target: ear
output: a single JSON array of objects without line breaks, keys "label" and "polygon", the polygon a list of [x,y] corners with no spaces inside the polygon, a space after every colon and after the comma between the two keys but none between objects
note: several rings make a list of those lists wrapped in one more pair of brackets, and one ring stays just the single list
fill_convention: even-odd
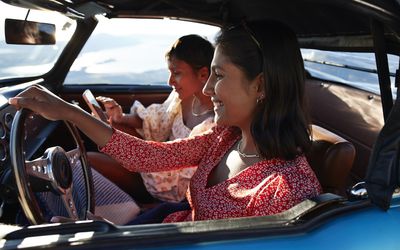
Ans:
[{"label": "ear", "polygon": [[197,71],[197,74],[201,82],[205,84],[207,81],[209,77],[210,71],[209,73],[209,69],[205,66],[201,68]]},{"label": "ear", "polygon": [[258,74],[254,80],[254,84],[255,94],[257,95],[257,99],[264,99],[265,97],[265,80],[264,75],[265,74],[261,73],[259,75]]}]

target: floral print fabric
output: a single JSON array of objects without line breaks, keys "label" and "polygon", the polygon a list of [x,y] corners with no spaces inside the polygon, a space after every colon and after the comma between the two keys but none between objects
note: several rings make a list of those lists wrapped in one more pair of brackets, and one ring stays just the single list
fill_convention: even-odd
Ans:
[{"label": "floral print fabric", "polygon": [[270,215],[284,211],[304,200],[318,195],[321,191],[321,187],[315,175],[304,156],[299,156],[292,160],[273,159],[261,161],[244,169],[233,177],[213,186],[207,187],[208,176],[218,164],[231,147],[240,139],[241,135],[237,128],[216,126],[211,132],[195,137],[164,143],[145,141],[116,130],[108,143],[101,150],[113,157],[126,168],[132,171],[149,172],[177,169],[197,165],[198,169],[191,180],[187,198],[191,206],[191,210],[172,213],[163,222],[173,222],[218,219],[238,217]]},{"label": "floral print fabric", "polygon": [[[146,108],[136,100],[131,108],[131,113],[137,113],[143,121],[143,129],[138,131],[145,140],[156,141],[169,141],[200,134],[210,129],[214,125],[212,117],[207,119],[195,127],[191,130],[184,124],[182,116],[181,102],[177,93],[174,90],[163,104],[152,104]],[[184,199],[190,180],[197,168],[198,167],[191,167],[176,170],[157,172],[145,173],[141,173],[146,188],[152,196],[161,200],[171,202],[179,202]]]}]

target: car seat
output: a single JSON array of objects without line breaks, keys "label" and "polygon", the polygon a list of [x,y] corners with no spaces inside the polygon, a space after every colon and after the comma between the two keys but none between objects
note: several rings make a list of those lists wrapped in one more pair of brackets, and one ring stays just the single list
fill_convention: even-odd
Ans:
[{"label": "car seat", "polygon": [[316,174],[320,182],[324,192],[335,193],[335,194],[344,195],[346,194],[346,182],[353,164],[355,157],[355,148],[352,143],[326,129],[316,125],[312,125],[312,147],[306,155],[308,162]]}]

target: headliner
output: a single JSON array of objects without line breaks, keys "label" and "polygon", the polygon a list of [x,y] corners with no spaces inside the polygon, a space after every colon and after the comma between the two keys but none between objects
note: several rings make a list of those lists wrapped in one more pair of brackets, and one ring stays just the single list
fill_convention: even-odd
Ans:
[{"label": "headliner", "polygon": [[220,25],[239,22],[243,20],[275,19],[287,24],[296,32],[302,47],[322,49],[359,51],[371,51],[373,47],[373,39],[371,33],[371,20],[375,20],[383,24],[388,51],[400,55],[400,4],[395,0],[245,0],[130,0],[103,0],[99,1],[77,0],[1,0],[7,3],[29,8],[54,10],[65,13],[74,18],[82,18],[98,14],[104,14],[109,18],[138,16],[142,17],[167,17],[185,20],[191,20]]}]

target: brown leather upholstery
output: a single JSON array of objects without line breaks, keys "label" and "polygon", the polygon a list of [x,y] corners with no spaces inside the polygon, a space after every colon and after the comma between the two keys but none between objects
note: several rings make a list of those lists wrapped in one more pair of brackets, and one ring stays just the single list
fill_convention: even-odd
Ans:
[{"label": "brown leather upholstery", "polygon": [[316,174],[322,186],[324,192],[337,193],[335,194],[345,195],[346,181],[352,167],[355,156],[355,148],[351,143],[339,136],[323,128],[316,125],[312,125],[312,146],[307,155],[307,160]]}]

